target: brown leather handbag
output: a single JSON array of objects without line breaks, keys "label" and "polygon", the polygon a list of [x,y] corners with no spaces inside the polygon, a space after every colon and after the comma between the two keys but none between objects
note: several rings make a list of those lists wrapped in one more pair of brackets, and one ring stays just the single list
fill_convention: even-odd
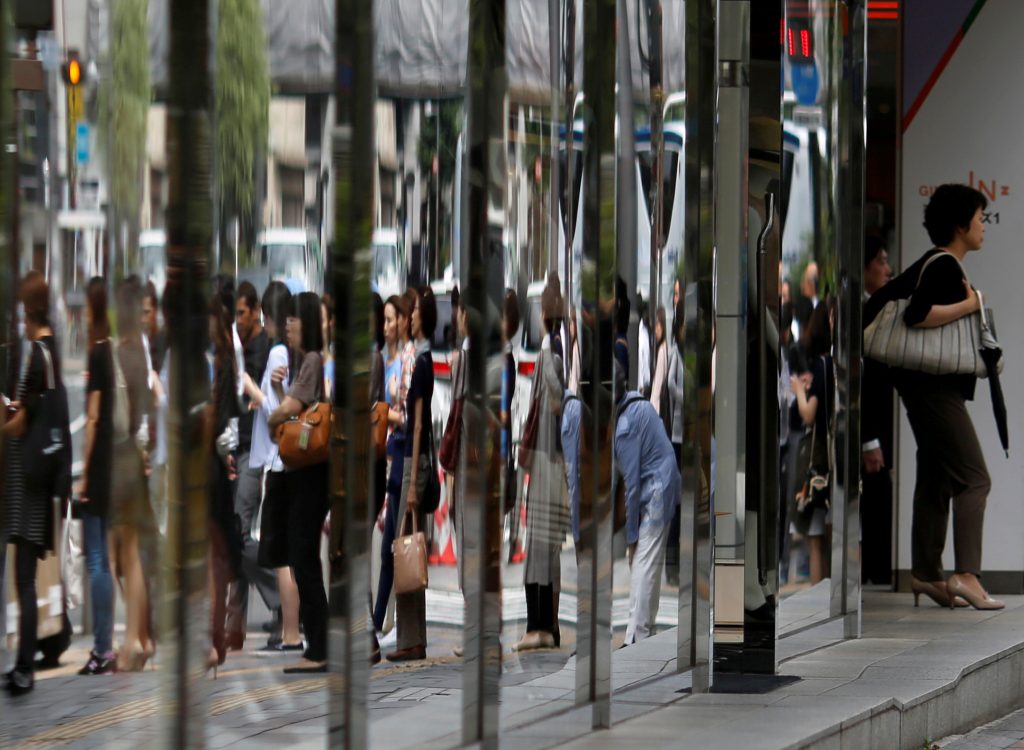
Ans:
[{"label": "brown leather handbag", "polygon": [[417,513],[408,512],[406,518],[412,517],[412,534],[404,534],[407,524],[404,519],[400,535],[392,543],[394,562],[394,590],[397,595],[415,593],[426,590],[428,584],[427,561],[427,549],[424,533],[418,529]]},{"label": "brown leather handbag", "polygon": [[281,459],[288,469],[298,469],[323,463],[328,460],[332,409],[329,402],[319,402],[311,405],[305,412],[279,425],[276,431],[276,438]]},{"label": "brown leather handbag", "polygon": [[371,408],[371,418],[373,442],[375,447],[377,461],[382,460],[386,457],[389,407],[386,401],[377,401]]}]

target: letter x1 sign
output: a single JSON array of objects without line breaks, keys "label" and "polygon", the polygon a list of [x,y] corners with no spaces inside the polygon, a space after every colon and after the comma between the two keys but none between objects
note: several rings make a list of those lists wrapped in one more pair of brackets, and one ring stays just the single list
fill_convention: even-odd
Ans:
[{"label": "letter x1 sign", "polygon": [[80,122],[76,126],[75,136],[76,160],[78,163],[83,165],[88,163],[90,155],[90,128],[88,123]]}]

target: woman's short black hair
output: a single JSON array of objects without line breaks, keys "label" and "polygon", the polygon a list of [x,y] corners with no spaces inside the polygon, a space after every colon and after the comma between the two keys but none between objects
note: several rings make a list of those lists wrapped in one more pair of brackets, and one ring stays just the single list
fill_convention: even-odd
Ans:
[{"label": "woman's short black hair", "polygon": [[924,226],[932,242],[939,247],[945,247],[953,241],[956,228],[968,229],[977,210],[987,208],[988,201],[980,191],[963,184],[944,184],[935,189],[925,209],[924,216]]},{"label": "woman's short black hair", "polygon": [[417,291],[419,309],[420,311],[422,336],[428,339],[432,339],[437,323],[437,311],[436,300],[432,289],[428,286],[421,286]]},{"label": "woman's short black hair", "polygon": [[283,340],[285,336],[286,321],[292,295],[287,286],[282,281],[274,281],[269,284],[264,292],[261,303],[261,308],[265,319],[273,321],[277,329],[277,335],[279,339]]},{"label": "woman's short black hair", "polygon": [[302,330],[300,346],[304,353],[323,351],[323,340],[321,324],[321,301],[319,296],[312,292],[303,292],[292,297],[289,309],[289,317],[294,317],[300,319]]}]

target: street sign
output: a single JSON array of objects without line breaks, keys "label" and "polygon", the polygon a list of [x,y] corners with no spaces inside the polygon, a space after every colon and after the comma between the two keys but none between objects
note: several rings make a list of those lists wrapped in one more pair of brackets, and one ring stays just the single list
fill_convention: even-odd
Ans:
[{"label": "street sign", "polygon": [[816,64],[813,60],[808,63],[791,62],[791,73],[792,87],[797,100],[801,105],[813,105],[817,103],[820,95],[820,77]]},{"label": "street sign", "polygon": [[87,122],[77,122],[75,132],[75,148],[76,160],[78,164],[83,165],[89,163],[90,153],[90,128]]}]

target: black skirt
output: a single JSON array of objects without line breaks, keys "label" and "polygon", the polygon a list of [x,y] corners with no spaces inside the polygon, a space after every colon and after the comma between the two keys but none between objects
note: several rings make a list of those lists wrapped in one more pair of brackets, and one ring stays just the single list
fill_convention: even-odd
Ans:
[{"label": "black skirt", "polygon": [[260,566],[266,568],[276,568],[288,566],[288,548],[287,541],[288,519],[288,497],[284,472],[267,472],[265,492],[262,508],[260,528],[260,538],[257,561]]}]

